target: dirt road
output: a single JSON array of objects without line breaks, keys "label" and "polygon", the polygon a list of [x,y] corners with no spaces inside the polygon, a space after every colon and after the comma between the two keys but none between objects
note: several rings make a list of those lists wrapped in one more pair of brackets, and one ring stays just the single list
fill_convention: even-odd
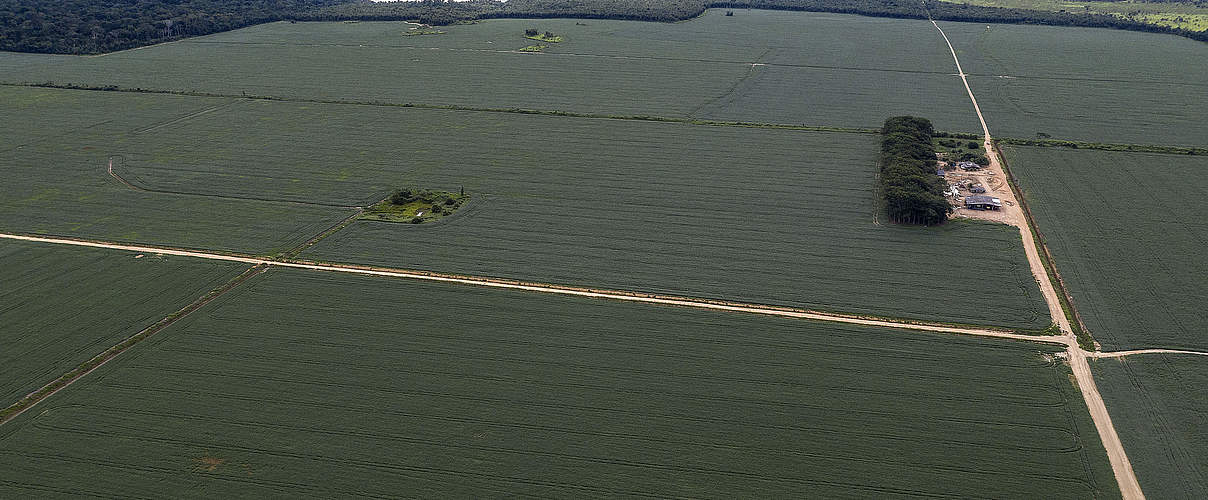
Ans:
[{"label": "dirt road", "polygon": [[139,253],[170,255],[319,271],[422,280],[596,298],[755,314],[901,329],[916,330],[1066,345],[1064,337],[1026,335],[985,328],[948,326],[852,316],[737,302],[709,301],[684,297],[645,294],[619,290],[588,289],[529,282],[525,282],[397,269],[318,263],[299,260],[273,260],[241,255],[224,254],[184,249],[145,246],[106,242],[0,233],[0,239],[6,239],[120,250]]},{"label": "dirt road", "polygon": [[[1002,207],[1009,212],[1006,219],[1019,228],[1027,259],[1054,321],[1060,328],[1067,346],[1068,360],[1106,451],[1124,500],[1141,499],[1145,498],[1132,467],[1093,378],[1087,359],[1088,353],[1079,346],[1061,306],[1059,299],[1041,259],[1029,224],[1013,194],[1007,189],[1012,205]],[[975,110],[984,133],[984,143],[991,170],[1007,179],[993,144],[991,135],[986,121],[959,61],[956,51],[944,32],[935,21],[930,21],[944,39],[949,48],[961,79]],[[1009,199],[1002,193],[994,193],[1001,199]]]}]

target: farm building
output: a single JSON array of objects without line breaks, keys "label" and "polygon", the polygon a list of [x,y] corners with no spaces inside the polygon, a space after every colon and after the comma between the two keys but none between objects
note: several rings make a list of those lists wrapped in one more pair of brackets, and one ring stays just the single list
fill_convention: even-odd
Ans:
[{"label": "farm building", "polygon": [[964,199],[964,204],[966,208],[976,210],[1000,210],[1002,206],[1001,200],[999,198],[983,195],[970,195]]}]

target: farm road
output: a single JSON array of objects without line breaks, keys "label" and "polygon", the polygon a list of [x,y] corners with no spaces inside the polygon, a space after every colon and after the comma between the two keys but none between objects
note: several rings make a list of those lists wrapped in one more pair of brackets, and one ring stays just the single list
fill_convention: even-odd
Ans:
[{"label": "farm road", "polygon": [[[1019,228],[1025,252],[1033,274],[1049,307],[1051,316],[1063,334],[1061,338],[1066,342],[1068,360],[1106,451],[1123,498],[1129,500],[1145,498],[1133,468],[1098,390],[1088,363],[1087,357],[1101,357],[1093,353],[1089,353],[1080,347],[1062,307],[1049,275],[1040,257],[1030,224],[1019,201],[1015,199],[1012,189],[995,195],[1012,202],[1003,207],[1008,222]],[[959,74],[983,129],[985,150],[990,161],[990,169],[1009,183],[1011,179],[1006,176],[997,153],[986,121],[959,61],[957,54],[949,39],[935,20],[930,21],[948,45]]]},{"label": "farm road", "polygon": [[986,328],[949,326],[834,314],[737,302],[707,301],[685,297],[654,295],[618,290],[586,289],[531,282],[519,282],[481,277],[452,275],[409,270],[320,263],[302,260],[275,260],[243,255],[225,254],[175,248],[154,247],[107,242],[0,233],[0,238],[26,241],[122,250],[132,252],[169,255],[238,262],[250,264],[385,277],[413,279],[586,297],[766,315],[861,325],[999,338],[1052,344],[1067,345],[1067,341],[1061,336],[1027,335]]},{"label": "farm road", "polygon": [[412,270],[323,263],[290,259],[274,260],[246,255],[217,253],[177,248],[147,246],[110,242],[0,233],[0,238],[5,239],[110,249],[139,253],[158,254],[237,262],[249,264],[393,278],[411,279],[586,297],[734,312],[899,329],[926,331],[1064,345],[1083,353],[1083,357],[1116,357],[1154,352],[1186,353],[1208,356],[1208,352],[1182,351],[1155,349],[1100,353],[1085,353],[1070,336],[1027,335],[988,328],[950,326],[829,313],[738,302],[710,301],[685,297],[649,294],[620,290],[587,289],[532,282],[524,282],[481,277],[434,273]]}]

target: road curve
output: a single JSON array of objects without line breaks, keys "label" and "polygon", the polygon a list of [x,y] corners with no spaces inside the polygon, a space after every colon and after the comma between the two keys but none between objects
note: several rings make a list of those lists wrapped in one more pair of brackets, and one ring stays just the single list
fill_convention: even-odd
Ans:
[{"label": "road curve", "polygon": [[[1127,500],[1142,500],[1144,496],[1128,458],[1097,387],[1086,358],[1093,355],[1079,346],[1066,317],[1042,261],[1029,224],[1025,217],[1016,217],[1028,261],[1055,323],[1060,327],[1067,345],[1068,360],[1106,451],[1123,498]],[[983,129],[986,153],[991,162],[991,168],[1001,168],[1000,160],[995,152],[987,123],[964,73],[953,45],[935,20],[931,19],[933,25],[941,35],[949,48],[959,74]]]}]

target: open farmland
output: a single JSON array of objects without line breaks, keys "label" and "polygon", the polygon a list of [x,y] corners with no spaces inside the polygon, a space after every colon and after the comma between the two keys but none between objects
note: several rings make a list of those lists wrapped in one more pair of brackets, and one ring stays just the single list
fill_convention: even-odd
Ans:
[{"label": "open farmland", "polygon": [[1144,355],[1120,359],[1104,359],[1093,364],[1097,381],[1122,439],[1129,452],[1140,483],[1150,498],[1204,498],[1208,495],[1208,400],[1202,388],[1208,387],[1208,364],[1202,356],[1176,355]]},{"label": "open farmland", "polygon": [[1061,139],[1095,142],[1201,146],[1208,146],[1208,123],[1203,118],[1208,112],[1208,51],[1203,43],[1174,36],[1103,29],[1009,25],[987,25],[976,23],[941,23],[956,47],[982,109],[990,119],[992,130],[1001,137],[1035,138],[1039,132]]},{"label": "open farmland", "polygon": [[[130,146],[160,127],[231,104],[231,99],[223,99],[9,87],[0,87],[0,130],[17,139],[0,147],[0,163],[4,168],[4,182],[0,184],[0,231],[37,233],[267,254],[289,249],[356,212],[350,209],[266,200],[184,195],[136,191],[113,178],[106,172],[109,155],[136,153]],[[202,138],[191,138],[195,148]]]},{"label": "open farmland", "polygon": [[109,347],[149,326],[235,276],[243,266],[231,263],[148,255],[0,240],[0,326],[0,409],[7,406]]},{"label": "open farmland", "polygon": [[516,292],[298,271],[272,271],[232,291],[65,391],[60,398],[0,429],[0,489],[6,497],[34,494],[265,496],[496,496],[817,496],[838,497],[948,495],[1090,497],[1116,494],[1104,453],[1065,367],[1045,362],[1039,345],[816,323],[567,297],[542,297]]},{"label": "open farmland", "polygon": [[[143,189],[193,194],[182,198],[233,197],[316,203],[339,215],[341,205],[365,206],[386,196],[391,188],[410,186],[456,191],[463,187],[476,198],[465,212],[437,225],[421,227],[379,222],[359,222],[317,245],[308,257],[344,262],[809,307],[832,311],[1039,329],[1051,322],[1022,255],[1018,233],[1005,226],[963,223],[925,230],[876,222],[875,171],[877,135],[701,126],[667,123],[332,104],[233,101],[217,109],[127,137],[112,150],[123,155],[114,172]],[[994,301],[959,293],[954,277],[978,276],[997,297]],[[953,252],[965,254],[939,261],[931,256]],[[948,305],[940,311],[933,306],[938,295]]]},{"label": "open farmland", "polygon": [[1202,195],[1206,185],[1203,174],[1208,166],[1208,158],[1169,155],[1090,151],[1055,148],[1009,147],[1005,152],[1061,273],[1085,324],[1106,349],[1132,349],[1156,347],[1208,350],[1208,319],[1203,312],[1208,301],[1208,258],[1202,250],[1208,242],[1208,209],[1191,201]]},{"label": "open farmland", "polygon": [[[442,27],[443,35],[402,36],[410,26],[402,23],[277,23],[98,57],[44,56],[38,63],[25,54],[0,54],[0,80],[10,83],[54,83],[208,93],[234,96],[257,95],[283,98],[500,108],[526,108],[596,114],[715,118],[753,122],[775,122],[844,127],[875,127],[892,114],[925,109],[940,129],[975,131],[978,122],[961,99],[961,89],[942,41],[935,37],[930,23],[808,13],[747,12],[730,18],[712,10],[700,19],[670,25],[625,21],[591,21],[580,27],[574,20],[493,20],[474,25]],[[540,55],[516,52],[529,43],[521,35],[534,24],[563,35],[565,39]],[[807,38],[794,35],[817,33]]]}]

